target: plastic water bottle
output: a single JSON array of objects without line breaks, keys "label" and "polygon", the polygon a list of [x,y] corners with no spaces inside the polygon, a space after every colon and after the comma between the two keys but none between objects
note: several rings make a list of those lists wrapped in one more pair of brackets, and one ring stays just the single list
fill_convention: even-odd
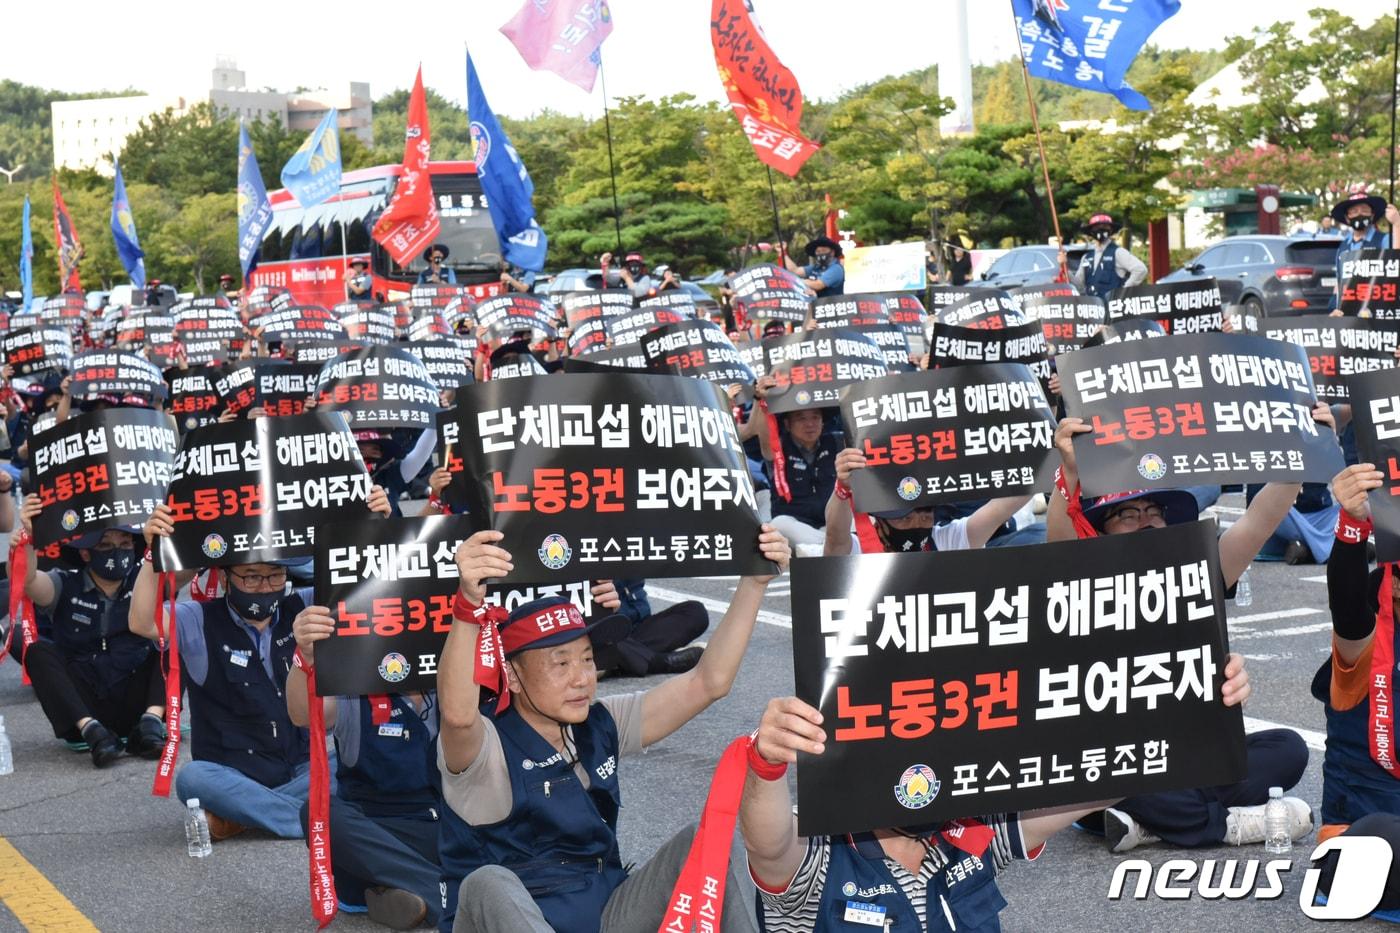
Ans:
[{"label": "plastic water bottle", "polygon": [[0,715],[0,776],[12,774],[14,770],[12,748],[11,741],[4,729],[4,717]]},{"label": "plastic water bottle", "polygon": [[188,855],[195,858],[203,858],[212,854],[212,848],[206,816],[200,805],[198,798],[190,798],[187,802],[187,810],[185,822],[185,827],[187,839]]},{"label": "plastic water bottle", "polygon": [[1242,608],[1252,606],[1252,591],[1249,576],[1249,567],[1247,566],[1239,578],[1236,584],[1234,602],[1236,606]]},{"label": "plastic water bottle", "polygon": [[1292,848],[1292,842],[1289,830],[1289,814],[1288,807],[1283,798],[1283,788],[1275,786],[1269,789],[1269,798],[1265,806],[1265,837],[1264,844],[1266,852],[1273,854],[1288,854]]}]

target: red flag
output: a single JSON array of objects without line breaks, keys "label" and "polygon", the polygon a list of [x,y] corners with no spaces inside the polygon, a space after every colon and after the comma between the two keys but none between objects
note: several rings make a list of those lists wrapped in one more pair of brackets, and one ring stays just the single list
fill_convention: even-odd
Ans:
[{"label": "red flag", "polygon": [[79,278],[79,264],[85,254],[69,213],[58,186],[56,175],[52,179],[54,206],[55,243],[57,247],[60,276],[60,292],[81,292],[81,284]]},{"label": "red flag", "polygon": [[372,235],[390,254],[399,265],[404,266],[424,252],[440,232],[440,221],[429,178],[430,129],[420,65],[411,94],[408,111],[402,170],[392,200],[373,228]]},{"label": "red flag", "polygon": [[820,146],[801,134],[799,127],[803,104],[802,93],[795,78],[773,52],[753,18],[751,6],[747,0],[712,0],[711,34],[717,69],[736,116],[760,161],[792,177]]}]

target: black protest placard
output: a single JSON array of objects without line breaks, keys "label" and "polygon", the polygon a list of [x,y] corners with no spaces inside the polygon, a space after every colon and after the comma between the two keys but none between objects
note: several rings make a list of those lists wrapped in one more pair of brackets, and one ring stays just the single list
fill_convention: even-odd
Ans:
[{"label": "black protest placard", "polygon": [[686,317],[694,317],[699,313],[691,294],[682,289],[676,288],[661,290],[655,295],[640,301],[639,308],[656,308],[673,310],[684,313]]},{"label": "black protest placard", "polygon": [[1262,336],[1303,346],[1307,353],[1318,398],[1332,402],[1346,402],[1348,398],[1348,379],[1354,375],[1393,367],[1397,364],[1396,351],[1400,346],[1400,322],[1367,318],[1310,315],[1265,320]]},{"label": "black protest placard", "polygon": [[919,353],[924,352],[924,323],[927,317],[927,313],[922,303],[916,295],[906,292],[886,292],[873,295],[884,302],[892,323],[896,324],[904,332],[912,350]]},{"label": "black protest placard", "polygon": [[71,366],[73,349],[71,336],[66,329],[54,327],[29,327],[8,332],[0,340],[5,364],[12,367],[15,375],[28,375],[50,371],[65,371]]},{"label": "black protest placard", "polygon": [[[453,622],[452,603],[460,582],[454,556],[458,544],[472,533],[466,516],[425,517],[337,523],[318,528],[315,590],[317,604],[329,607],[337,625],[332,637],[317,643],[315,654],[318,691],[325,695],[368,695],[435,690],[438,661]],[[592,601],[590,580],[532,587],[488,587],[487,602],[509,610],[538,598],[561,596],[571,600],[588,622],[604,617],[609,611]]]},{"label": "black protest placard", "polygon": [[840,295],[842,296],[820,297],[812,303],[812,322],[819,327],[880,325],[893,323],[884,299],[877,295]]},{"label": "black protest placard", "polygon": [[132,395],[151,401],[164,398],[167,390],[161,370],[144,358],[131,353],[102,350],[94,350],[81,354],[73,359],[70,391],[74,400],[87,400],[102,396],[122,397]]},{"label": "black protest placard", "polygon": [[1096,296],[1057,296],[1039,295],[1022,299],[1022,309],[1027,319],[1039,322],[1051,355],[1056,356],[1079,349],[1103,327],[1106,319],[1106,308]]},{"label": "black protest placard", "polygon": [[40,319],[44,323],[72,328],[80,327],[86,315],[85,297],[80,294],[62,294],[45,300],[40,311]]},{"label": "black protest placard", "polygon": [[505,534],[501,546],[513,554],[515,570],[503,583],[556,582],[601,577],[685,577],[772,572],[757,550],[758,519],[753,488],[735,423],[721,390],[712,383],[680,377],[620,372],[494,381],[462,388],[458,394],[461,457],[471,484],[469,509],[477,528],[490,527]]},{"label": "black protest placard", "polygon": [[462,425],[459,410],[455,407],[441,410],[436,414],[437,445],[441,458],[441,466],[449,471],[451,478],[448,485],[440,494],[440,500],[454,512],[461,512],[467,508],[471,494],[461,454],[460,435]]},{"label": "black protest placard", "polygon": [[366,303],[352,302],[336,306],[336,312],[348,338],[371,344],[386,344],[394,342],[397,338],[394,314],[383,306]]},{"label": "black protest placard", "polygon": [[439,389],[453,389],[473,381],[473,359],[477,345],[475,340],[462,337],[449,337],[440,340],[417,342],[404,345],[402,349],[421,360]]},{"label": "black protest placard", "polygon": [[407,327],[403,329],[403,335],[406,341],[426,341],[439,339],[452,335],[453,331],[440,312],[434,311],[428,314],[424,314],[411,321]]},{"label": "black protest placard", "polygon": [[174,422],[165,414],[144,408],[117,408],[73,416],[44,433],[42,442],[30,445],[36,492],[43,506],[33,525],[35,544],[40,547],[116,526],[144,524],[164,495],[170,481],[179,443]]},{"label": "black protest placard", "polygon": [[1346,253],[1342,258],[1338,307],[1345,316],[1363,316],[1391,320],[1400,319],[1400,249],[1361,249]]},{"label": "black protest placard", "polygon": [[963,286],[939,285],[932,285],[927,288],[930,303],[929,308],[929,314],[937,315],[942,309],[986,291],[984,288],[970,288]]},{"label": "black protest placard", "polygon": [[972,327],[951,326],[930,318],[928,339],[929,353],[928,368],[945,368],[986,363],[1008,362],[1025,363],[1041,381],[1047,392],[1051,369],[1049,350],[1041,325],[1034,320],[1011,326],[987,329]]},{"label": "black protest placard", "polygon": [[258,366],[266,362],[281,362],[265,358],[251,358],[225,366],[214,380],[214,386],[222,407],[240,415],[256,406],[257,400],[257,386],[256,375]]},{"label": "black protest placard", "polygon": [[175,369],[167,371],[166,378],[170,393],[170,413],[176,420],[178,429],[183,433],[216,421],[223,407],[221,396],[216,388],[216,381],[224,375],[223,367],[197,366],[186,369]]},{"label": "black protest placard", "polygon": [[563,371],[570,374],[579,373],[607,373],[628,370],[639,372],[648,372],[647,362],[639,343],[613,348],[601,347],[590,350],[582,355],[565,357],[562,362]]},{"label": "black protest placard", "polygon": [[407,351],[391,347],[371,347],[344,353],[323,364],[316,385],[317,408],[343,412],[354,430],[372,428],[432,428],[440,399],[438,388],[423,362]]},{"label": "black protest placard", "polygon": [[1359,462],[1370,463],[1383,474],[1381,487],[1371,491],[1368,497],[1376,541],[1376,559],[1383,563],[1400,560],[1400,372],[1394,369],[1353,375],[1348,380]]},{"label": "black protest placard", "polygon": [[313,555],[317,527],[358,513],[368,518],[367,503],[372,484],[351,431],[340,412],[317,411],[291,417],[244,419],[197,428],[183,437],[166,500],[172,511],[174,534],[160,539],[160,567],[165,570],[189,570],[209,566],[267,562]]},{"label": "black protest placard", "polygon": [[314,342],[346,339],[347,335],[344,327],[332,312],[322,307],[313,305],[291,305],[271,311],[253,320],[250,325],[263,342],[289,341],[294,342]]},{"label": "black protest placard", "polygon": [[342,354],[375,345],[372,341],[337,340],[333,341],[296,344],[289,348],[283,347],[284,352],[290,349],[291,358],[298,363],[323,363],[336,358]]},{"label": "black protest placard", "polygon": [[1168,335],[1187,335],[1222,331],[1223,308],[1220,289],[1215,279],[1208,277],[1178,282],[1148,284],[1116,289],[1110,292],[1106,302],[1107,320],[1116,321],[1126,318],[1154,319]]},{"label": "black protest placard", "polygon": [[170,314],[158,309],[133,309],[115,325],[115,343],[119,349],[138,351],[150,346],[161,357],[172,360],[175,356],[174,341],[174,319]]},{"label": "black protest placard", "polygon": [[798,756],[798,831],[806,837],[932,823],[993,812],[1023,811],[1154,792],[1229,784],[1247,773],[1242,715],[1220,699],[1228,648],[1214,523],[1197,522],[1155,530],[1018,549],[864,555],[793,562],[793,616],[811,623],[793,627],[796,695],[821,710],[826,737],[824,753]]},{"label": "black protest placard", "polygon": [[776,378],[776,385],[768,391],[766,399],[770,413],[777,414],[809,408],[835,407],[839,402],[840,393],[846,386],[887,375],[888,371],[883,351],[871,339],[848,328],[831,328],[814,331],[795,333],[763,340],[767,374]]},{"label": "black protest placard", "polygon": [[763,291],[780,290],[803,291],[803,285],[795,274],[774,264],[763,263],[746,268],[732,277],[727,284],[737,298],[744,299]]},{"label": "black protest placard", "polygon": [[1006,292],[998,289],[978,289],[967,297],[948,305],[936,308],[925,325],[926,331],[936,322],[950,326],[995,329],[1024,324],[1025,317]]},{"label": "black protest placard", "polygon": [[647,334],[658,328],[696,319],[692,316],[672,309],[654,307],[638,309],[609,321],[606,326],[609,337],[614,347],[626,346],[636,344]]},{"label": "black protest placard", "polygon": [[489,371],[489,378],[493,381],[546,375],[547,371],[534,355],[526,347],[516,352],[511,351],[503,352],[498,351],[493,356]]},{"label": "black protest placard", "polygon": [[710,321],[692,319],[656,329],[641,339],[641,347],[648,369],[653,372],[692,376],[723,385],[738,384],[751,385],[757,378],[722,329]]},{"label": "black protest placard", "polygon": [[1312,419],[1315,397],[1307,355],[1302,347],[1260,337],[1229,334],[1205,334],[1126,342],[1083,350],[1061,357],[1058,366],[1067,414],[1084,419],[1093,430],[1077,435],[1073,445],[1084,495],[1097,496],[1133,489],[1245,483],[1329,481],[1343,466],[1335,432]]},{"label": "black protest placard", "polygon": [[415,284],[410,291],[408,301],[409,308],[414,317],[443,310],[455,300],[463,297],[465,293],[461,287],[456,285],[430,284]]},{"label": "black protest placard", "polygon": [[306,409],[308,399],[315,395],[321,364],[272,360],[259,363],[255,369],[255,406],[261,409],[266,416],[283,417],[302,414]]},{"label": "black protest placard", "polygon": [[1006,290],[1008,295],[1016,305],[1024,313],[1029,306],[1049,300],[1055,300],[1078,296],[1080,291],[1071,283],[1064,282],[1014,287]]},{"label": "black protest placard", "polygon": [[793,288],[758,289],[748,295],[734,298],[735,306],[748,322],[765,322],[773,321],[788,322],[799,325],[805,322],[810,312],[812,297],[804,291]]},{"label": "black protest placard", "polygon": [[857,508],[863,512],[884,512],[950,502],[1028,494],[1046,486],[1052,467],[1055,417],[1038,378],[1024,364],[998,363],[888,376],[852,386],[842,394],[841,407],[850,442],[866,456],[866,468],[853,472],[850,483]]},{"label": "black protest placard", "polygon": [[[911,360],[911,347],[904,331],[892,323],[848,325],[847,329],[872,341],[881,349],[888,373],[913,372],[916,368]],[[819,325],[819,328],[826,328],[830,325]]]},{"label": "black protest placard", "polygon": [[571,292],[564,295],[559,303],[565,322],[571,330],[578,330],[586,323],[596,321],[603,325],[615,318],[631,312],[635,306],[631,290],[623,288],[611,288],[598,290]]},{"label": "black protest placard", "polygon": [[735,340],[735,347],[742,362],[752,370],[756,377],[762,377],[767,371],[767,359],[762,342],[748,338]]},{"label": "black protest placard", "polygon": [[475,307],[476,324],[497,335],[494,340],[509,335],[512,322],[529,320],[531,328],[552,333],[558,311],[549,299],[538,295],[512,292],[488,299]]},{"label": "black protest placard", "polygon": [[177,305],[174,315],[174,335],[184,348],[186,361],[193,365],[225,362],[232,353],[241,351],[247,339],[247,331],[235,313],[225,308],[213,307],[193,307],[182,309]]}]

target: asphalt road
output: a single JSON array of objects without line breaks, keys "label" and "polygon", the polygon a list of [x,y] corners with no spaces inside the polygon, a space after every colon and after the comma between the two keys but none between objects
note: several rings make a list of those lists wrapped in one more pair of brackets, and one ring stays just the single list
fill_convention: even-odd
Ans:
[{"label": "asphalt road", "polygon": [[[31,692],[20,685],[17,665],[0,665],[0,706],[15,748],[16,773],[0,779],[0,836],[10,843],[99,929],[111,933],[163,931],[306,931],[314,929],[309,912],[305,845],[249,833],[216,845],[213,857],[199,861],[186,857],[179,802],[149,795],[154,764],[127,758],[101,773],[54,739]],[[1311,839],[1294,849],[1296,868],[1284,876],[1287,892],[1278,900],[1110,902],[1105,894],[1118,861],[1099,840],[1069,829],[1054,839],[1038,862],[1012,866],[999,881],[1010,906],[1002,914],[1004,930],[1283,931],[1313,927],[1296,906]],[[732,694],[673,736],[622,767],[621,845],[625,860],[642,861],[679,828],[699,817],[714,762],[729,739],[751,730],[769,697],[791,691],[790,608],[786,578],[771,585],[764,612]],[[1307,774],[1293,793],[1317,806],[1321,796],[1322,708],[1309,695],[1310,678],[1328,653],[1329,632],[1323,567],[1256,564],[1252,570],[1253,606],[1229,609],[1231,646],[1246,655],[1255,691],[1246,711],[1251,726],[1284,725],[1301,731],[1313,751]],[[685,598],[703,598],[717,621],[735,586],[732,579],[660,580],[648,589],[657,606]],[[1158,865],[1169,858],[1265,858],[1262,847],[1185,851],[1155,846],[1134,852]],[[605,680],[599,687],[603,694],[644,688],[649,681]],[[333,928],[350,931],[380,929],[361,917],[340,916]],[[0,932],[25,928],[0,904]],[[1220,518],[1229,522],[1239,497],[1226,497]],[[1356,929],[1392,929],[1369,921]]]}]

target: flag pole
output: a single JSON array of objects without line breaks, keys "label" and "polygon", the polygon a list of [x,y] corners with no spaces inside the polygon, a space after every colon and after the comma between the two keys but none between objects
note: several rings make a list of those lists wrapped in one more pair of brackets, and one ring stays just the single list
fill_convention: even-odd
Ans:
[{"label": "flag pole", "polygon": [[1393,47],[1391,121],[1389,173],[1390,182],[1388,203],[1393,204],[1395,200],[1396,168],[1396,120],[1397,98],[1397,81],[1400,81],[1400,22],[1400,0],[1397,0],[1395,20],[1395,31]]},{"label": "flag pole", "polygon": [[599,60],[598,72],[602,90],[604,107],[605,127],[614,214],[614,220],[616,240],[616,251],[620,262],[622,257],[622,244],[620,228],[620,210],[617,191],[616,175],[613,151],[613,143],[610,122],[610,115],[604,70],[601,54],[601,48],[598,52]]},{"label": "flag pole", "polygon": [[[1056,240],[1061,252],[1065,246],[1062,235],[1048,169],[1048,166],[1038,114],[1031,87],[1027,62],[1019,31],[1017,27],[1016,46],[1022,67],[1023,80],[1040,159]],[[1060,281],[1066,281],[1068,277],[1067,266],[1062,262],[1060,269]],[[1013,26],[1016,26],[1015,11],[1012,6]]]},{"label": "flag pole", "polygon": [[779,258],[779,265],[785,268],[787,255],[783,243],[778,203],[776,197],[772,167],[765,164],[770,194],[770,199],[775,227],[775,245]]}]

